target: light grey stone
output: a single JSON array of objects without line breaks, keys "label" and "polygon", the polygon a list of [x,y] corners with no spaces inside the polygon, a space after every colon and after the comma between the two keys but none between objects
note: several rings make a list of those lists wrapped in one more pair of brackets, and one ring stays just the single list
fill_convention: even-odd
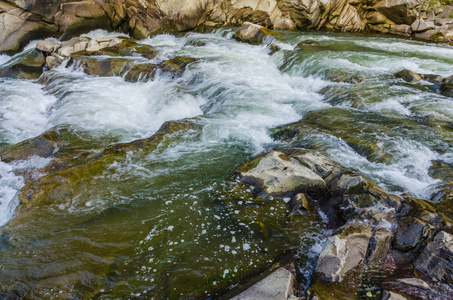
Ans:
[{"label": "light grey stone", "polygon": [[259,161],[258,165],[254,168],[242,174],[245,177],[251,177],[263,182],[263,187],[268,194],[293,192],[294,191],[307,193],[311,196],[322,196],[327,190],[327,186],[323,179],[318,175],[295,159],[277,151],[272,151]]},{"label": "light grey stone", "polygon": [[295,279],[291,272],[290,272],[284,268],[279,268],[268,276],[235,297],[231,298],[233,300],[255,300],[259,299],[266,300],[287,300],[293,293],[293,286]]},{"label": "light grey stone", "polygon": [[37,49],[46,53],[52,53],[57,49],[60,47],[60,43],[55,42],[50,40],[45,40],[37,43],[36,47]]}]

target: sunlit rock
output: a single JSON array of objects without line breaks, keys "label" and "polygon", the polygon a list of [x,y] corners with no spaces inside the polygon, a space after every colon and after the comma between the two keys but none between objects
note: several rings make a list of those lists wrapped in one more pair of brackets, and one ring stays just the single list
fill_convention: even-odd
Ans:
[{"label": "sunlit rock", "polygon": [[276,32],[259,25],[248,22],[244,22],[240,28],[236,32],[233,36],[233,39],[242,42],[254,45],[261,45],[264,40],[267,36],[271,36],[275,38],[279,38],[280,34]]}]

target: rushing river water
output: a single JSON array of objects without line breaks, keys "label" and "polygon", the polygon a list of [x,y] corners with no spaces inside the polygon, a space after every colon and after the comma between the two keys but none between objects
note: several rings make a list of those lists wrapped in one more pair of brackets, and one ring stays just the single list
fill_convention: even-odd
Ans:
[{"label": "rushing river water", "polygon": [[[447,167],[453,165],[453,100],[437,94],[430,82],[411,84],[395,78],[392,74],[405,68],[420,73],[453,76],[453,47],[385,37],[313,32],[284,32],[281,40],[274,42],[283,49],[270,57],[267,46],[252,46],[231,40],[232,30],[222,29],[210,34],[191,33],[181,36],[159,35],[139,42],[153,46],[160,52],[155,61],[181,56],[199,58],[176,80],[162,74],[150,82],[130,83],[119,77],[97,77],[87,75],[75,68],[59,68],[48,73],[51,83],[41,84],[30,80],[0,79],[0,147],[5,147],[62,126],[80,138],[73,142],[88,150],[118,142],[126,142],[153,135],[165,121],[188,118],[197,125],[193,129],[173,134],[151,152],[133,151],[123,158],[115,160],[83,184],[73,193],[53,202],[45,201],[27,212],[26,219],[10,220],[18,203],[17,194],[24,183],[19,170],[44,167],[51,160],[35,157],[25,161],[10,163],[0,162],[0,223],[4,229],[0,236],[0,295],[13,291],[17,297],[52,298],[57,296],[73,298],[165,298],[210,297],[210,293],[235,283],[235,274],[246,274],[250,268],[263,269],[283,255],[281,248],[295,249],[306,261],[303,272],[312,272],[314,259],[321,249],[324,229],[322,221],[306,220],[306,232],[298,242],[283,236],[263,236],[255,233],[249,224],[238,223],[234,217],[237,212],[223,201],[230,174],[240,165],[262,151],[275,148],[302,147],[320,152],[340,164],[374,181],[393,193],[407,192],[422,198],[429,198],[436,186],[442,183],[432,170],[433,162]],[[307,134],[290,141],[276,141],[271,137],[276,127],[301,120],[311,127]],[[330,47],[324,51],[293,51],[296,44],[309,38]],[[364,79],[358,84],[329,82],[333,70]],[[11,58],[0,54],[0,65]],[[364,155],[363,146],[373,151]]]}]

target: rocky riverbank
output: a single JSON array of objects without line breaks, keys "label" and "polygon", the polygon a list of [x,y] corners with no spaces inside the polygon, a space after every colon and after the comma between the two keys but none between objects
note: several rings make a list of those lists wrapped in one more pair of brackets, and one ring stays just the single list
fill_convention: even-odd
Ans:
[{"label": "rocky riverbank", "polygon": [[324,30],[351,32],[379,32],[414,37],[422,40],[451,42],[453,38],[453,7],[449,0],[429,1],[422,0],[340,1],[288,0],[244,1],[240,0],[230,1],[194,1],[190,0],[168,1],[121,1],[117,0],[107,1],[92,0],[88,1],[73,1],[47,0],[45,4],[12,0],[1,0],[0,5],[0,41],[0,52],[13,53],[19,51],[31,40],[53,36],[65,40],[94,29],[102,29],[126,32],[135,38],[140,39],[159,32],[172,31],[202,30],[207,27],[237,26],[247,21],[275,29]]},{"label": "rocky riverbank", "polygon": [[[424,298],[447,299],[453,297],[451,277],[452,235],[452,170],[449,152],[451,140],[451,121],[432,107],[417,116],[419,110],[438,101],[448,113],[452,87],[447,45],[442,46],[447,58],[439,66],[437,75],[409,66],[418,72],[393,68],[371,76],[367,65],[362,73],[357,71],[359,51],[374,51],[347,41],[339,46],[333,38],[317,36],[299,37],[289,43],[282,42],[287,34],[245,21],[238,30],[208,35],[194,34],[177,38],[169,35],[139,41],[132,38],[77,36],[62,42],[54,39],[44,40],[11,60],[0,72],[7,85],[19,78],[34,78],[39,80],[17,80],[26,84],[33,84],[55,102],[43,111],[43,115],[62,114],[64,118],[38,133],[0,147],[1,164],[15,167],[37,161],[32,167],[18,167],[10,172],[23,179],[15,198],[19,203],[13,219],[0,228],[0,251],[5,274],[1,282],[0,297],[31,298],[58,294],[67,297],[122,297],[135,291],[131,298],[224,297],[238,299],[275,297],[279,299],[403,299]],[[415,96],[422,94],[422,105],[411,111],[395,112],[394,104],[380,115],[376,102],[401,95],[401,91],[410,91],[409,108],[416,105]],[[135,106],[140,110],[162,111],[173,114],[153,130],[147,122],[158,117],[130,117],[120,112]],[[82,127],[104,112],[101,121],[119,113],[112,131],[98,131],[99,124]],[[340,163],[327,158],[326,150],[332,142],[348,158]],[[137,138],[136,128],[124,139],[121,134],[135,119],[147,129]],[[260,151],[247,150],[251,142],[242,143],[232,139],[243,135],[259,140]],[[367,173],[348,165],[349,160],[357,159],[371,166]],[[83,121],[74,126],[75,110],[93,104],[93,110],[81,113]],[[219,112],[225,119],[217,119],[216,109],[237,99],[230,111]],[[151,106],[130,104],[129,100],[137,93],[140,100],[154,101]],[[295,106],[310,107],[297,115],[287,107],[296,98]],[[335,62],[315,73],[316,64],[333,57]],[[372,64],[382,64],[382,53],[371,52]],[[170,90],[171,100],[153,94],[158,89]],[[112,83],[104,105],[97,103],[106,91],[105,83]],[[351,68],[335,68],[346,56],[351,62]],[[294,76],[294,68],[305,68],[313,73]],[[113,101],[122,88],[128,92],[117,104]],[[238,47],[226,54],[227,60],[219,62],[219,52]],[[242,86],[248,78],[252,81],[235,95],[228,92]],[[184,115],[192,100],[196,108],[193,114]],[[268,83],[254,78],[271,72]],[[379,92],[367,91],[382,82],[386,84]],[[271,68],[248,74],[259,67],[258,61]],[[256,95],[256,113],[250,118],[252,101]],[[402,191],[414,189],[413,195],[392,189],[392,182]],[[283,100],[265,107],[268,98]],[[303,80],[308,80],[309,90],[300,90]],[[85,85],[94,84],[85,99]],[[277,120],[262,126],[271,115]],[[115,104],[121,108],[113,113],[109,110]],[[394,64],[404,58],[398,57],[389,61]],[[424,55],[433,63],[429,50]],[[213,69],[198,69],[210,64]],[[235,119],[242,108],[245,114]],[[258,127],[243,127],[255,122]],[[383,177],[370,177],[379,172]],[[244,65],[236,74],[234,69]]]}]

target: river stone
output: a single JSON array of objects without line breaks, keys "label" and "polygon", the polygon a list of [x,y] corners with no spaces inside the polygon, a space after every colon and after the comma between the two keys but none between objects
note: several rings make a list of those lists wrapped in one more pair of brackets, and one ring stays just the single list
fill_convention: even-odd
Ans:
[{"label": "river stone", "polygon": [[418,19],[412,23],[411,26],[412,30],[415,32],[422,32],[430,29],[434,29],[435,27],[434,22],[430,21],[426,21],[422,19]]},{"label": "river stone", "polygon": [[53,53],[56,49],[60,47],[61,44],[53,41],[51,40],[45,40],[37,43],[36,48],[39,50],[49,54]]},{"label": "river stone", "polygon": [[260,160],[258,164],[255,168],[251,169],[246,172],[242,173],[245,181],[252,179],[251,181],[257,181],[268,194],[305,192],[314,198],[318,198],[327,192],[327,186],[323,179],[318,175],[295,159],[277,151],[272,151]]},{"label": "river stone", "polygon": [[395,77],[400,78],[408,82],[417,82],[421,80],[422,78],[422,76],[421,75],[411,71],[407,69],[403,69],[403,70],[396,73],[395,76]]},{"label": "river stone", "polygon": [[260,45],[268,35],[277,38],[281,35],[276,32],[259,25],[248,22],[244,22],[240,28],[236,32],[233,36],[233,39],[242,42],[254,45]]},{"label": "river stone", "polygon": [[235,297],[231,298],[231,300],[253,300],[257,299],[282,300],[287,300],[293,293],[293,286],[295,279],[291,272],[281,267],[265,278],[246,290]]},{"label": "river stone", "polygon": [[453,284],[453,236],[441,230],[434,238],[433,241],[428,244],[414,263],[416,269],[438,280],[449,284]]},{"label": "river stone", "polygon": [[448,97],[453,97],[453,76],[451,76],[449,77],[444,79],[441,86],[440,91],[441,94]]},{"label": "river stone", "polygon": [[371,229],[366,227],[361,224],[352,224],[347,226],[346,226],[342,233],[329,237],[324,245],[318,260],[315,270],[321,277],[324,281],[331,282],[341,282],[349,271],[355,269],[359,269],[363,266],[368,249],[369,242],[371,237]]},{"label": "river stone", "polygon": [[394,242],[394,248],[398,249],[402,251],[406,251],[410,250],[414,248],[422,241],[424,229],[426,224],[418,219],[408,218],[401,218],[398,223],[398,228]]}]

